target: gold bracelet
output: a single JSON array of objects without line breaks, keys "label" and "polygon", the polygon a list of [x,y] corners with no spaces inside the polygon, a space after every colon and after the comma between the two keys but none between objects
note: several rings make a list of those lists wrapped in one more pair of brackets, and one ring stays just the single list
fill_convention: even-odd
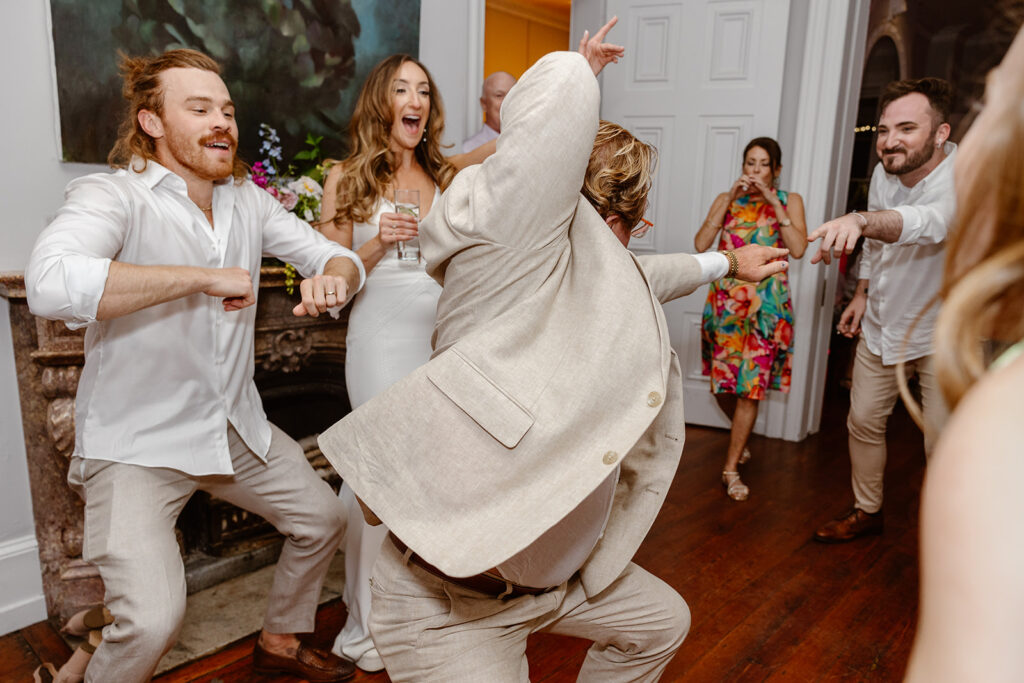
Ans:
[{"label": "gold bracelet", "polygon": [[738,272],[739,264],[734,251],[729,250],[719,252],[725,255],[729,262],[729,268],[725,277],[730,278],[735,278]]}]

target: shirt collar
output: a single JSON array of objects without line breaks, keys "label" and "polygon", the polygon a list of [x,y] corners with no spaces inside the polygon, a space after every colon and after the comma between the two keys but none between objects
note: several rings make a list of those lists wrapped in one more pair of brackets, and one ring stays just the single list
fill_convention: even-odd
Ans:
[{"label": "shirt collar", "polygon": [[[184,180],[159,163],[152,159],[144,159],[138,156],[133,156],[129,168],[129,173],[144,183],[150,188],[154,188],[170,175],[176,178],[184,185]],[[137,169],[142,168],[145,162],[145,168],[141,171]]]},{"label": "shirt collar", "polygon": [[[128,172],[151,188],[155,187],[168,179],[178,185],[178,189],[187,193],[187,185],[184,179],[153,159],[147,159],[144,171],[137,171],[143,164],[143,157],[133,156],[128,168]],[[229,186],[233,184],[234,176],[229,177],[214,182],[214,191],[223,186]]]}]

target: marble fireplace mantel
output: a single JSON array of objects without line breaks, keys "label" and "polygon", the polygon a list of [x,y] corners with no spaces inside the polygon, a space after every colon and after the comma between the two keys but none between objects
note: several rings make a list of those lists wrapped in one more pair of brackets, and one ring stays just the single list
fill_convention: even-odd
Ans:
[{"label": "marble fireplace mantel", "polygon": [[[82,560],[83,503],[66,484],[67,465],[74,446],[74,399],[84,359],[84,330],[70,331],[63,323],[36,318],[28,310],[22,273],[0,273],[0,295],[9,300],[10,318],[35,525],[48,617],[63,619],[85,606],[102,602],[102,584],[94,567]],[[348,412],[343,373],[348,309],[337,321],[328,316],[296,318],[290,313],[298,297],[286,293],[283,267],[263,267],[258,298],[255,343],[256,379],[269,417],[296,438],[319,431]],[[312,410],[300,397],[315,393],[316,409]],[[308,424],[308,415],[314,414],[314,424]]]}]

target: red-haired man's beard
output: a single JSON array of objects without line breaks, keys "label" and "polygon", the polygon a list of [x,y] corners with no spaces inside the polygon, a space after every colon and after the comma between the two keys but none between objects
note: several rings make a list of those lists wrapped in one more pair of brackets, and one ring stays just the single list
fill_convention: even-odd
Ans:
[{"label": "red-haired man's beard", "polygon": [[187,135],[176,135],[167,130],[166,140],[168,150],[175,161],[199,179],[213,181],[221,180],[232,175],[236,160],[237,138],[228,131],[208,134],[196,139]]}]

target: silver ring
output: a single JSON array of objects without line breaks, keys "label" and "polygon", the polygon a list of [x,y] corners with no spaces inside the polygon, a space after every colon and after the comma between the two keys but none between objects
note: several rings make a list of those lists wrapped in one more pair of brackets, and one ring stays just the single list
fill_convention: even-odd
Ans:
[{"label": "silver ring", "polygon": [[333,291],[325,291],[325,295],[335,295],[336,293],[336,292],[332,290]]}]

